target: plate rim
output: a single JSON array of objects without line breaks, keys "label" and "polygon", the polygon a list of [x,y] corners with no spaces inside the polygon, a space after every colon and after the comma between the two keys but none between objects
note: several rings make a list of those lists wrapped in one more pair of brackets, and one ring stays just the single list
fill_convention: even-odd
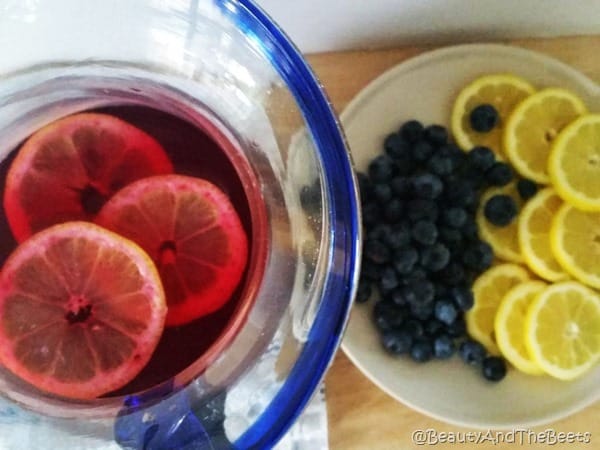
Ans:
[{"label": "plate rim", "polygon": [[[375,77],[356,93],[343,109],[339,116],[341,125],[344,129],[347,124],[360,109],[361,105],[368,101],[372,95],[393,79],[420,66],[434,62],[438,60],[467,53],[471,55],[476,52],[495,53],[532,60],[541,65],[545,65],[557,71],[565,73],[592,97],[600,98],[600,83],[596,82],[577,69],[558,59],[540,52],[508,44],[490,43],[471,43],[467,44],[451,45],[428,50],[399,62]],[[394,392],[384,384],[378,381],[375,376],[348,347],[345,335],[340,346],[343,352],[356,368],[373,384],[393,399],[415,411],[444,423],[467,428],[480,429],[506,429],[518,427],[532,427],[550,424],[582,411],[600,400],[600,389],[593,395],[567,409],[547,414],[541,414],[530,420],[518,422],[501,421],[490,421],[472,422],[456,419],[431,411],[401,397]],[[348,138],[348,133],[345,133],[349,148],[351,153],[352,145]],[[349,322],[353,319],[350,315]],[[346,332],[350,329],[347,325]]]}]

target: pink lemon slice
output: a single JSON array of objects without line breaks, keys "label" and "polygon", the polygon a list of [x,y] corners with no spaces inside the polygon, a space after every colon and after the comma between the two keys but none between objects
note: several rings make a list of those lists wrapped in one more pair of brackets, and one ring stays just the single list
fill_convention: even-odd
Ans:
[{"label": "pink lemon slice", "polygon": [[87,222],[70,222],[51,227],[33,236],[18,247],[7,260],[0,276],[0,364],[22,379],[43,391],[74,399],[92,399],[121,387],[133,379],[148,362],[162,334],[167,309],[163,290],[155,267],[144,251],[135,244],[107,230]]},{"label": "pink lemon slice", "polygon": [[37,131],[21,146],[8,172],[4,197],[4,207],[10,227],[17,241],[21,242],[34,233],[54,224],[77,220],[92,220],[104,202],[115,192],[131,182],[152,175],[172,173],[172,165],[161,145],[145,132],[113,116],[94,113],[80,113],[60,119]]},{"label": "pink lemon slice", "polygon": [[214,184],[199,178],[177,175],[165,175],[152,177],[137,181],[119,191],[104,205],[97,218],[97,223],[135,242],[147,252],[157,266],[166,294],[168,309],[166,324],[170,326],[181,325],[218,310],[229,300],[242,278],[247,261],[248,244],[246,235],[238,215],[228,197]]}]

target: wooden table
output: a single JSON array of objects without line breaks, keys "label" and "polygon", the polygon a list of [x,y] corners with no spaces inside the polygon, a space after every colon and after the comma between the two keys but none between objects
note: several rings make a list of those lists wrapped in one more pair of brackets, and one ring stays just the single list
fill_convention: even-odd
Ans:
[{"label": "wooden table", "polygon": [[[326,378],[329,420],[329,437],[331,450],[398,450],[428,447],[414,445],[411,436],[414,430],[431,428],[439,432],[468,432],[469,430],[437,421],[412,410],[394,400],[371,383],[340,351]],[[406,47],[396,49],[372,51],[358,51],[310,55],[308,59],[322,81],[338,114],[362,88],[387,69],[410,57],[431,49],[431,47]],[[600,46],[600,36],[510,41],[506,43],[545,53],[571,65],[600,83],[600,58],[597,53]],[[590,444],[558,444],[550,446],[539,444],[531,446],[507,443],[495,445],[489,442],[478,444],[437,444],[435,448],[443,449],[476,448],[481,450],[527,448],[576,449],[600,449],[600,429],[596,421],[600,414],[600,402],[572,416],[552,424],[531,429],[536,432],[548,429],[566,432],[592,432]]]}]

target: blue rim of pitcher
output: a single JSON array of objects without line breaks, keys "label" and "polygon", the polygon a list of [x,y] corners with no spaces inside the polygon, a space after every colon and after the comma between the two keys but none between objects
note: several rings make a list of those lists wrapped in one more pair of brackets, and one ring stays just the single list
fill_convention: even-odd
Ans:
[{"label": "blue rim of pitcher", "polygon": [[299,51],[283,31],[269,16],[250,0],[217,0],[217,2],[246,35],[259,44],[261,50],[281,76],[294,96],[301,110],[321,159],[328,181],[326,187],[330,201],[330,223],[334,224],[330,234],[333,250],[330,264],[333,270],[326,281],[323,292],[321,305],[300,356],[278,393],[259,417],[233,445],[238,448],[270,448],[280,439],[302,411],[318,387],[340,344],[356,289],[361,249],[360,209],[356,181],[352,163],[339,122],[317,78]]}]

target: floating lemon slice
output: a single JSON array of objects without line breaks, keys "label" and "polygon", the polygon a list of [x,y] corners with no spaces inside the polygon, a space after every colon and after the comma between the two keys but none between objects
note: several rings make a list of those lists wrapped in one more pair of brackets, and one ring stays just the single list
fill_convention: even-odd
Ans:
[{"label": "floating lemon slice", "polygon": [[525,340],[529,353],[536,364],[548,374],[559,379],[568,380],[581,376],[595,365],[600,358],[600,298],[597,293],[577,282],[569,281],[552,285],[542,291],[530,305],[525,322]]},{"label": "floating lemon slice", "polygon": [[16,248],[4,265],[0,279],[0,365],[41,390],[64,397],[75,399],[92,399],[122,387],[136,377],[150,359],[162,335],[167,309],[163,288],[156,268],[146,253],[134,243],[107,230],[87,222],[67,222],[47,229],[34,235]]},{"label": "floating lemon slice", "polygon": [[480,205],[476,215],[476,222],[478,226],[479,234],[481,238],[489,243],[493,250],[496,257],[500,258],[509,262],[520,263],[524,262],[519,243],[518,236],[518,220],[515,218],[509,225],[502,227],[494,225],[488,221],[484,214],[485,205],[489,199],[495,195],[509,195],[514,199],[519,209],[521,208],[522,200],[516,189],[516,184],[514,182],[502,187],[491,188],[484,192],[481,198]]},{"label": "floating lemon slice", "polygon": [[468,333],[476,340],[480,342],[491,354],[498,354],[499,350],[495,340],[494,323],[497,310],[504,296],[515,286],[529,279],[529,274],[527,270],[519,265],[507,263],[495,266],[485,272],[477,278],[473,285],[474,305],[465,315]]},{"label": "floating lemon slice", "polygon": [[550,178],[557,192],[564,200],[580,209],[592,211],[600,211],[600,114],[589,114],[579,118],[563,129],[556,139],[552,147],[548,162],[548,170]]},{"label": "floating lemon slice", "polygon": [[588,212],[579,210],[570,205],[565,203],[558,210],[552,222],[550,233],[550,241],[553,254],[564,270],[578,280],[587,285],[596,288],[600,288],[600,212]]},{"label": "floating lemon slice", "polygon": [[[503,127],[510,113],[517,104],[535,91],[532,85],[522,78],[509,74],[492,74],[478,78],[466,86],[458,95],[453,106],[451,117],[451,129],[457,143],[463,150],[468,151],[474,147],[480,145],[488,147],[493,150],[499,159],[505,159],[501,143]],[[491,131],[484,133],[477,132],[471,128],[470,115],[472,110],[481,104],[491,104],[499,114],[499,123]]]},{"label": "floating lemon slice", "polygon": [[571,122],[586,112],[586,106],[576,95],[564,89],[556,88],[548,88],[535,93],[518,104],[509,117],[504,130],[504,151],[511,163],[520,174],[539,183],[546,184],[550,182],[548,171],[548,158],[553,142],[561,130]]},{"label": "floating lemon slice", "polygon": [[514,286],[503,298],[497,310],[494,322],[495,339],[502,354],[515,368],[527,374],[538,375],[545,373],[531,358],[525,343],[525,320],[529,306],[539,293],[546,288],[547,284],[541,281],[527,281]]},{"label": "floating lemon slice", "polygon": [[568,276],[553,255],[550,242],[550,229],[553,218],[563,203],[561,199],[552,188],[547,188],[540,191],[526,203],[519,214],[518,223],[518,238],[522,255],[529,268],[540,277],[553,282],[566,280]]}]

